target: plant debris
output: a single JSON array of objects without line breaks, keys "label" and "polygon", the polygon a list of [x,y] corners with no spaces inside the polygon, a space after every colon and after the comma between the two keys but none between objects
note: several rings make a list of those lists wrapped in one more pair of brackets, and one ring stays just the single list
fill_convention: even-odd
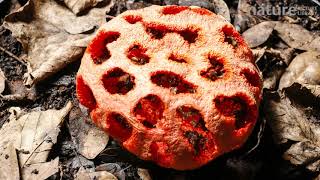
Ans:
[{"label": "plant debris", "polygon": [[[101,179],[106,178],[123,180],[128,179],[205,179],[209,176],[217,180],[232,179],[320,179],[320,145],[319,141],[320,99],[319,67],[320,37],[320,15],[317,1],[291,1],[269,0],[262,1],[240,0],[236,1],[210,0],[117,0],[0,0],[0,45],[0,179]],[[79,61],[89,41],[100,24],[115,17],[124,11],[146,7],[152,5],[182,5],[203,7],[222,16],[234,24],[238,32],[242,32],[244,38],[253,51],[256,63],[263,77],[263,101],[257,126],[243,147],[218,159],[204,167],[191,171],[180,172],[161,168],[146,161],[140,160],[121,148],[116,141],[91,124],[88,118],[89,110],[79,105],[75,96],[75,77],[80,63]],[[284,9],[272,12],[268,8],[283,7]],[[286,8],[291,8],[292,13],[280,13]],[[72,101],[73,107],[67,106],[68,101]],[[48,120],[57,116],[61,117],[54,120]],[[181,59],[187,63],[190,59]],[[153,56],[148,60],[152,62]]]},{"label": "plant debris", "polygon": [[71,12],[65,7],[53,0],[46,1],[42,0],[29,0],[22,8],[6,17],[3,26],[11,30],[13,34],[21,43],[26,53],[26,60],[28,64],[28,72],[25,76],[25,85],[30,86],[49,77],[63,68],[68,64],[81,58],[88,43],[94,31],[101,23],[105,21],[105,13],[109,11],[113,4],[113,1],[102,7],[97,7],[92,9],[86,14],[81,16],[77,16]]}]

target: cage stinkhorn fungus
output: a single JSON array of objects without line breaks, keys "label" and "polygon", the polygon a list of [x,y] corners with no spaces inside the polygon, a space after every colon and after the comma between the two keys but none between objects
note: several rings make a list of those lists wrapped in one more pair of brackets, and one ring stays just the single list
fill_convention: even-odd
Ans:
[{"label": "cage stinkhorn fungus", "polygon": [[221,155],[239,147],[245,142],[254,127],[258,114],[258,108],[261,97],[261,77],[255,65],[251,50],[231,24],[221,17],[205,9],[197,7],[167,6],[152,6],[142,9],[125,12],[103,25],[89,45],[83,57],[77,77],[77,95],[80,103],[88,108],[94,122],[113,137],[126,149],[144,160],[152,161],[161,166],[181,170],[185,170],[198,168]]}]

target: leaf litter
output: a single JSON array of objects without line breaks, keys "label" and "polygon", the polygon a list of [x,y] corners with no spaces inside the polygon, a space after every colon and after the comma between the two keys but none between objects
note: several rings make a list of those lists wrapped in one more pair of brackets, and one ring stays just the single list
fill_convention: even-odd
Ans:
[{"label": "leaf litter", "polygon": [[[319,83],[319,67],[320,36],[305,25],[299,20],[285,15],[282,19],[266,16],[255,16],[251,14],[253,7],[252,2],[240,0],[236,9],[229,10],[230,6],[218,5],[217,1],[209,1],[203,0],[196,3],[202,3],[213,11],[221,7],[226,17],[231,14],[238,31],[243,32],[244,37],[255,54],[257,64],[264,78],[264,86],[263,115],[272,130],[274,139],[279,144],[290,144],[282,156],[287,160],[296,165],[303,166],[313,171],[319,171],[320,163],[319,136],[320,128],[318,124],[320,118],[318,105],[320,92]],[[81,57],[86,45],[99,23],[89,18],[94,18],[103,21],[105,20],[105,12],[114,11],[110,14],[116,15],[122,11],[131,8],[128,4],[138,8],[155,3],[151,1],[138,6],[140,2],[123,1],[106,3],[104,7],[99,0],[90,1],[86,0],[81,1],[65,0],[62,4],[55,1],[31,1],[17,11],[6,17],[4,26],[12,30],[14,35],[23,45],[26,55],[19,57],[27,62],[28,70],[24,84],[29,87],[46,79],[65,67],[65,64],[75,61]],[[95,166],[93,161],[100,156],[101,151],[112,141],[99,130],[91,125],[87,114],[76,105],[71,111],[69,118],[68,130],[72,137],[71,141],[74,145],[75,156],[67,161],[72,164],[75,174],[88,177],[108,177],[121,179],[125,176],[124,169],[116,163],[106,163]],[[14,154],[15,144],[8,144],[6,149],[2,151],[9,155],[8,161],[12,167],[1,167],[0,172],[4,172],[9,168],[15,173],[12,177],[20,178],[17,168],[17,158],[23,153],[28,153],[24,149]],[[23,179],[27,177],[35,177],[29,174],[42,171],[34,160],[33,169],[23,169],[27,176],[22,173]],[[144,168],[136,170],[141,179],[149,179]],[[17,108],[12,108],[11,112],[20,117],[26,114]],[[16,88],[14,95],[20,95],[26,97],[24,88]],[[58,167],[54,164],[61,159],[49,161],[43,161],[38,164],[50,163],[54,167]],[[23,130],[13,126],[9,133],[19,133]],[[166,2],[174,4],[185,3],[188,1],[167,1]],[[57,173],[57,169],[53,168],[47,174]],[[15,87],[23,86],[23,82],[19,82]],[[116,10],[112,7],[113,3],[117,5]],[[26,161],[31,162],[33,155]],[[48,18],[49,14],[53,14],[52,18]],[[34,16],[27,16],[28,12]],[[25,131],[29,135],[34,133]],[[31,7],[36,7],[33,12]],[[13,82],[7,82],[8,86]],[[39,159],[43,158],[39,153]],[[119,5],[124,2],[125,6]],[[112,171],[113,167],[117,171]],[[3,127],[7,126],[7,122]]]},{"label": "leaf litter", "polygon": [[[3,26],[11,31],[14,37],[16,37],[21,43],[26,54],[25,60],[27,61],[28,67],[28,71],[25,75],[25,85],[30,86],[43,80],[51,76],[63,68],[68,64],[81,58],[88,43],[92,37],[96,28],[105,21],[105,13],[108,12],[113,5],[113,1],[106,3],[101,7],[96,6],[85,14],[80,16],[73,14],[68,8],[61,5],[57,2],[53,0],[29,0],[24,6],[17,11],[6,16]],[[95,4],[97,2],[89,1]]]}]

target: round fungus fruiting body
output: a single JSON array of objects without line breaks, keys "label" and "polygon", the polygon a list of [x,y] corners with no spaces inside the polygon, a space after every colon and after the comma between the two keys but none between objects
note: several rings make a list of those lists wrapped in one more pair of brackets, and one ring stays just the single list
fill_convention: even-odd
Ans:
[{"label": "round fungus fruiting body", "polygon": [[161,166],[181,170],[194,169],[202,166],[219,156],[234,149],[239,148],[246,140],[252,131],[258,115],[258,108],[261,97],[261,78],[255,65],[251,50],[229,22],[219,16],[205,9],[194,7],[168,6],[152,6],[141,10],[127,11],[103,25],[89,45],[83,57],[77,77],[77,93],[80,103],[89,108],[91,116],[94,122],[113,137],[125,148],[142,159],[152,161]]}]

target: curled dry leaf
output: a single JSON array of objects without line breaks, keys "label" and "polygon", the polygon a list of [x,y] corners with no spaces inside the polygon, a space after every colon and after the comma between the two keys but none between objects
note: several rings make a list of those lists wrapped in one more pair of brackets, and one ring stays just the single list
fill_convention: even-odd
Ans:
[{"label": "curled dry leaf", "polygon": [[64,0],[64,2],[69,9],[75,14],[78,14],[89,8],[96,6],[97,4],[104,1],[105,0]]},{"label": "curled dry leaf", "polygon": [[252,11],[256,10],[256,8],[252,8],[253,6],[249,4],[249,1],[247,0],[239,0],[237,9],[237,13],[235,14],[234,23],[235,28],[236,26],[237,31],[241,32],[245,31],[248,27],[252,27],[254,25],[259,23],[260,21],[258,16],[254,16],[252,15]]},{"label": "curled dry leaf", "polygon": [[102,7],[92,9],[86,14],[82,16],[76,16],[65,7],[53,0],[30,0],[22,8],[6,17],[3,26],[12,31],[13,36],[17,38],[22,44],[27,55],[26,59],[29,65],[28,72],[25,76],[26,80],[25,85],[30,86],[50,76],[64,67],[69,63],[79,59],[82,55],[96,27],[105,21],[105,13],[111,9],[113,2]]},{"label": "curled dry leaf", "polygon": [[252,50],[254,57],[256,63],[262,58],[266,50],[266,47],[262,47],[264,48],[260,48],[252,49]]},{"label": "curled dry leaf", "polygon": [[4,91],[5,87],[5,77],[1,69],[0,70],[0,94]]},{"label": "curled dry leaf", "polygon": [[25,180],[46,179],[48,178],[59,171],[59,159],[58,157],[53,160],[48,162],[32,164],[22,169],[22,179]]},{"label": "curled dry leaf", "polygon": [[146,169],[138,168],[137,172],[141,180],[152,180],[151,176],[150,175],[148,170]]},{"label": "curled dry leaf", "polygon": [[267,41],[268,37],[269,38],[273,31],[276,24],[274,21],[264,21],[266,22],[262,22],[252,27],[245,31],[242,35],[245,40],[251,49],[252,48],[256,47]]},{"label": "curled dry leaf", "polygon": [[112,174],[106,171],[91,172],[87,172],[84,168],[80,168],[76,175],[75,180],[93,180],[91,179],[100,180],[117,180],[117,178]]},{"label": "curled dry leaf", "polygon": [[279,85],[279,89],[282,89],[290,86],[295,82],[302,84],[319,85],[320,85],[320,52],[310,51],[300,54],[293,59],[289,66],[281,77]]},{"label": "curled dry leaf", "polygon": [[291,62],[294,51],[294,49],[292,48],[280,49],[275,49],[271,48],[265,50],[263,58],[261,58],[257,61],[256,62],[258,65],[264,76],[263,88],[268,89],[276,90],[279,80],[280,79],[288,64],[289,63]]},{"label": "curled dry leaf", "polygon": [[265,98],[264,112],[269,115],[266,117],[274,133],[274,137],[277,143],[285,143],[289,140],[295,142],[284,154],[284,158],[296,165],[305,165],[310,170],[315,171],[319,171],[320,163],[320,131],[319,118],[320,116],[318,107],[320,99],[319,97],[320,93],[320,89],[318,85],[300,84],[295,83],[281,91],[280,97],[278,94]]},{"label": "curled dry leaf", "polygon": [[70,126],[69,124],[70,132],[75,142],[78,146],[78,149],[79,153],[88,159],[94,159],[106,146],[109,140],[109,136],[104,132],[91,123],[90,117],[87,116],[82,113],[79,107],[74,107],[71,111],[69,117]]},{"label": "curled dry leaf", "polygon": [[311,163],[307,165],[307,168],[312,171],[320,171],[320,149],[319,145],[316,145],[309,141],[302,141],[304,142],[299,142],[295,144],[294,144],[285,152],[284,157],[285,159],[290,160],[291,163],[298,165],[302,165],[306,162],[310,162]]},{"label": "curled dry leaf", "polygon": [[113,174],[114,175],[120,180],[125,180],[126,175],[124,169],[126,169],[125,167],[123,170],[119,164],[115,163],[104,163],[106,164],[102,164],[96,167],[96,171],[106,171]]},{"label": "curled dry leaf", "polygon": [[311,32],[310,32],[301,26],[296,24],[291,24],[287,23],[277,22],[275,28],[274,26],[275,31],[277,31],[279,37],[292,48],[302,49],[307,50],[301,47],[305,46],[311,42],[314,38]]},{"label": "curled dry leaf", "polygon": [[284,143],[289,140],[296,141],[311,141],[316,143],[316,144],[320,143],[320,128],[316,125],[311,122],[316,122],[316,118],[305,113],[303,109],[298,107],[288,98],[283,94],[279,96],[268,97],[268,102],[266,100],[265,113],[268,114],[267,118],[268,122],[271,126],[274,132],[274,137],[277,143]]},{"label": "curled dry leaf", "polygon": [[230,12],[228,7],[226,3],[222,0],[211,0],[213,4],[214,10],[215,13],[220,15],[224,17],[227,21],[231,22]]},{"label": "curled dry leaf", "polygon": [[7,180],[7,179],[14,180],[18,180],[20,179],[19,170],[19,166],[16,151],[12,143],[10,143],[4,148],[0,147],[0,179]]}]

